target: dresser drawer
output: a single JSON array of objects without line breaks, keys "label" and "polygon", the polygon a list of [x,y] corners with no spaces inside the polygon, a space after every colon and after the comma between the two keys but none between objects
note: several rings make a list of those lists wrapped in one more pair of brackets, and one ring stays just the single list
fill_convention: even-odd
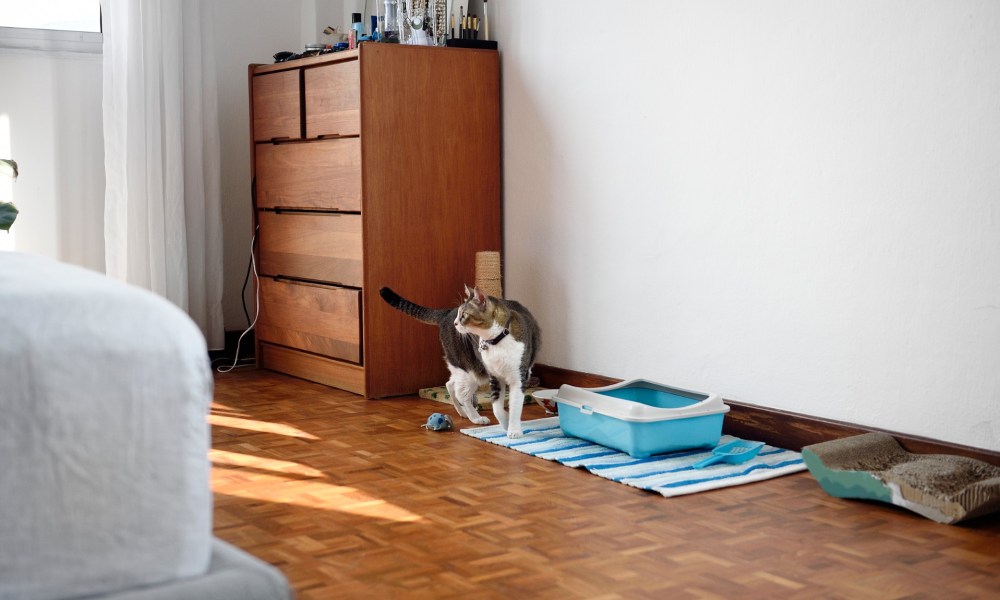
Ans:
[{"label": "dresser drawer", "polygon": [[358,60],[349,60],[306,69],[304,75],[306,126],[306,138],[340,135],[358,135],[360,131],[360,85]]},{"label": "dresser drawer", "polygon": [[261,306],[255,334],[260,341],[273,343],[355,363],[361,363],[361,318],[360,291],[292,281],[261,278],[259,284]]},{"label": "dresser drawer", "polygon": [[253,136],[255,141],[269,141],[277,139],[298,139],[302,138],[300,86],[300,71],[295,69],[288,71],[282,71],[253,76],[252,81],[253,121]]},{"label": "dresser drawer", "polygon": [[363,267],[362,224],[360,215],[328,213],[281,212],[261,211],[258,215],[259,229],[259,270],[262,275],[290,277],[315,280],[357,287],[362,287]]},{"label": "dresser drawer", "polygon": [[361,155],[359,138],[347,138],[283,144],[255,144],[257,208],[292,208],[361,211]]},{"label": "dresser drawer", "polygon": [[261,367],[271,369],[308,380],[350,391],[362,395],[366,394],[365,370],[363,366],[332,359],[314,354],[265,343],[259,345],[259,362]]}]

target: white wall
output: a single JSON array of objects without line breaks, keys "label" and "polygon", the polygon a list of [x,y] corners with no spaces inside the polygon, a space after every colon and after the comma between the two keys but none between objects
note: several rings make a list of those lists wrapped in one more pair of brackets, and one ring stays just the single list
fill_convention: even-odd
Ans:
[{"label": "white wall", "polygon": [[12,185],[5,176],[0,194],[6,201],[10,196],[21,211],[9,234],[0,232],[0,249],[21,251],[47,256],[103,272],[104,268],[103,234],[104,166],[101,109],[101,56],[92,54],[46,53],[0,50],[0,158],[13,158],[19,164],[20,176]]},{"label": "white wall", "polygon": [[669,384],[722,393],[740,401],[1000,451],[1000,4],[983,0],[914,2],[740,1],[621,2],[505,0],[491,5],[491,27],[501,44],[504,110],[505,291],[533,308],[545,332],[541,363],[624,378],[645,377]]}]

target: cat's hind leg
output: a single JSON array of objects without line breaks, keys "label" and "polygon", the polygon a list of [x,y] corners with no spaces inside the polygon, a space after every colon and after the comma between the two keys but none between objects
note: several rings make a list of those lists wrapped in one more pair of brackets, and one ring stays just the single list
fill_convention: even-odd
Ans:
[{"label": "cat's hind leg", "polygon": [[[477,402],[476,395],[480,384],[478,379],[471,375],[456,384],[456,392],[455,401],[463,407],[466,415],[469,420],[478,425],[485,425],[491,422],[488,417],[479,413],[477,409]],[[459,409],[460,413],[463,409]]]},{"label": "cat's hind leg", "polygon": [[488,417],[479,414],[476,408],[476,395],[479,385],[479,379],[472,374],[452,369],[452,376],[446,385],[454,406],[459,415],[468,419],[477,425],[484,425],[490,422]]},{"label": "cat's hind leg", "polygon": [[468,418],[460,402],[456,392],[456,381],[452,378],[447,381],[446,388],[450,398],[459,416]]}]

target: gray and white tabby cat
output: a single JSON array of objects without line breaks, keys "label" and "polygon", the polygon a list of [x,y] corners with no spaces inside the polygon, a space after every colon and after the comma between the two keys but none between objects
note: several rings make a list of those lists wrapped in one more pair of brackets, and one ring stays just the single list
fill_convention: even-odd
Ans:
[{"label": "gray and white tabby cat", "polygon": [[444,358],[450,373],[446,388],[459,415],[466,418],[479,425],[489,424],[489,418],[478,414],[476,396],[477,389],[489,380],[489,376],[481,360],[477,347],[479,340],[471,333],[460,333],[455,326],[458,308],[446,309],[433,309],[421,306],[401,297],[388,287],[382,287],[379,294],[389,305],[421,322],[438,326],[441,343],[445,354]]},{"label": "gray and white tabby cat", "polygon": [[[478,348],[482,362],[490,376],[492,406],[494,414],[507,433],[508,438],[522,438],[521,417],[524,401],[524,394],[541,342],[541,330],[531,312],[518,302],[486,295],[477,288],[465,287],[466,299],[457,309],[455,328],[462,333],[470,332],[480,338]],[[504,390],[509,391],[509,416],[504,407]]]},{"label": "gray and white tabby cat", "polygon": [[[528,309],[518,302],[485,295],[480,290],[466,286],[464,303],[454,309],[429,309],[404,299],[388,288],[381,288],[380,294],[387,303],[408,315],[426,323],[438,325],[446,362],[451,376],[446,386],[459,414],[478,424],[487,424],[489,419],[476,413],[475,395],[479,386],[489,380],[493,413],[510,438],[522,438],[521,417],[524,400],[524,393],[541,341],[540,328]],[[509,415],[504,406],[504,390],[509,391]]]}]

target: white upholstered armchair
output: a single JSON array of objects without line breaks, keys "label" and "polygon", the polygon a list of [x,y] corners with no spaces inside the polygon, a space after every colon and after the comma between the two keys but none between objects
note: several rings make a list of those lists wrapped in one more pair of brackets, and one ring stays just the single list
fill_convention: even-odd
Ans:
[{"label": "white upholstered armchair", "polygon": [[81,268],[30,255],[0,251],[0,600],[26,600],[89,597],[125,599],[289,599],[288,583],[277,569],[213,537],[209,459],[210,434],[206,419],[213,386],[204,337],[187,315],[161,297]]}]

